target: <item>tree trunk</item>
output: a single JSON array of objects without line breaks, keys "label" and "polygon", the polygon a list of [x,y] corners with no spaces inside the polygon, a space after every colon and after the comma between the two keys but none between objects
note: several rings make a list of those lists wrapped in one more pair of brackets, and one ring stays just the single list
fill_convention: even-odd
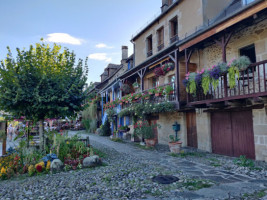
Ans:
[{"label": "tree trunk", "polygon": [[43,123],[44,125],[44,120],[40,120],[39,123],[39,131],[40,145],[40,150],[43,151],[44,149],[44,130]]},{"label": "tree trunk", "polygon": [[2,155],[5,155],[6,153],[6,147],[7,133],[7,122],[5,121],[6,122],[1,122],[1,130],[5,130],[6,137],[4,138],[3,138],[2,142],[3,140],[2,149]]}]

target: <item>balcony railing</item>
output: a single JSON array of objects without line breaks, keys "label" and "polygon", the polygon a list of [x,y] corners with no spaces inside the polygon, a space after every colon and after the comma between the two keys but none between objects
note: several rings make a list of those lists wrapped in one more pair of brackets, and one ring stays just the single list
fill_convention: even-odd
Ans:
[{"label": "balcony railing", "polygon": [[151,50],[147,52],[147,57],[149,57],[153,55],[153,51]]},{"label": "balcony railing", "polygon": [[149,92],[151,89],[155,89],[160,87],[164,87],[168,85],[169,85],[173,88],[173,92],[171,94],[167,95],[162,94],[158,96],[155,94],[151,94],[149,98],[147,99],[140,99],[142,98],[137,99],[134,101],[128,103],[124,103],[122,106],[122,109],[130,107],[131,104],[138,103],[147,103],[145,102],[152,103],[161,103],[169,101],[167,102],[172,102],[176,101],[176,95],[175,82],[171,82],[171,83],[166,84],[158,86],[158,87],[151,88],[147,90],[143,91],[143,94],[149,94]]},{"label": "balcony railing", "polygon": [[230,100],[250,98],[258,97],[267,96],[267,87],[266,83],[267,79],[267,70],[266,68],[267,64],[267,60],[261,62],[255,63],[250,65],[246,70],[240,71],[240,77],[236,81],[235,87],[231,89],[229,86],[229,75],[221,76],[219,79],[219,85],[215,90],[210,84],[210,89],[207,95],[204,94],[201,88],[198,88],[196,95],[188,95],[187,101],[189,105],[206,104]]},{"label": "balcony railing", "polygon": [[179,40],[179,39],[178,35],[175,35],[171,37],[170,40],[170,44],[171,44]]},{"label": "balcony railing", "polygon": [[162,44],[158,46],[158,51],[160,51],[164,48],[164,44]]}]

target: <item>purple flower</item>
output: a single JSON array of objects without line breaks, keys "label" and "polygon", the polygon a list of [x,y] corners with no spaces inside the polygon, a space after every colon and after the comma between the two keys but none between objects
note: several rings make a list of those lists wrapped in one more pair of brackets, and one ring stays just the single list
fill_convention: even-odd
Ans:
[{"label": "purple flower", "polygon": [[182,82],[185,87],[187,87],[187,86],[189,83],[190,82],[186,79],[185,78]]},{"label": "purple flower", "polygon": [[201,83],[202,78],[202,74],[198,73],[195,77],[195,81],[197,85],[200,85]]},{"label": "purple flower", "polygon": [[213,68],[209,73],[210,73],[210,77],[216,80],[219,79],[220,75],[221,77],[221,68],[220,70],[219,66],[217,66]]}]

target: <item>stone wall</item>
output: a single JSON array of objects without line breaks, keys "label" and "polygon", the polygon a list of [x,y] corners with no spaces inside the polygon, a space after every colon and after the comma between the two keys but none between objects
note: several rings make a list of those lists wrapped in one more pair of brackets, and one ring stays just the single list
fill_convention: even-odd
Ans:
[{"label": "stone wall", "polygon": [[169,135],[173,135],[175,134],[172,128],[172,126],[175,122],[176,121],[181,125],[181,129],[178,133],[179,138],[180,138],[183,143],[183,147],[187,145],[186,136],[186,121],[185,114],[183,113],[174,112],[172,113],[160,113],[158,122],[157,122],[161,127],[162,128],[158,129],[158,143],[167,145],[169,141]]},{"label": "stone wall", "polygon": [[256,160],[265,160],[267,163],[267,118],[266,111],[267,107],[265,107],[265,108],[257,110],[253,110],[253,124],[254,136],[255,148]]},{"label": "stone wall", "polygon": [[205,151],[212,152],[211,135],[211,128],[210,117],[210,113],[204,112],[203,113],[203,109],[196,109],[196,121],[197,131],[198,145],[198,149],[200,149]]}]

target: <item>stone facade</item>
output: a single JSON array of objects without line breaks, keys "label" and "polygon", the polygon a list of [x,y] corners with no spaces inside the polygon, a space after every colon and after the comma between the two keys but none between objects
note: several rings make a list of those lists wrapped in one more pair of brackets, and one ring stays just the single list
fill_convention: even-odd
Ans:
[{"label": "stone facade", "polygon": [[197,133],[198,145],[198,149],[209,152],[212,152],[211,135],[211,128],[210,117],[210,113],[204,112],[203,111],[205,110],[201,109],[197,109],[196,112],[196,119]]},{"label": "stone facade", "polygon": [[159,144],[165,144],[167,145],[169,141],[169,135],[174,135],[175,133],[173,130],[172,126],[176,120],[178,124],[180,124],[181,129],[178,133],[179,138],[180,138],[183,143],[183,147],[187,145],[186,136],[186,120],[185,115],[184,113],[174,112],[172,113],[160,113],[159,115],[159,119],[157,122],[161,127],[162,128],[158,129],[158,140]]},{"label": "stone facade", "polygon": [[265,109],[253,110],[253,124],[254,136],[255,148],[256,160],[265,160],[267,163],[267,118],[266,111],[267,107],[263,108]]}]

